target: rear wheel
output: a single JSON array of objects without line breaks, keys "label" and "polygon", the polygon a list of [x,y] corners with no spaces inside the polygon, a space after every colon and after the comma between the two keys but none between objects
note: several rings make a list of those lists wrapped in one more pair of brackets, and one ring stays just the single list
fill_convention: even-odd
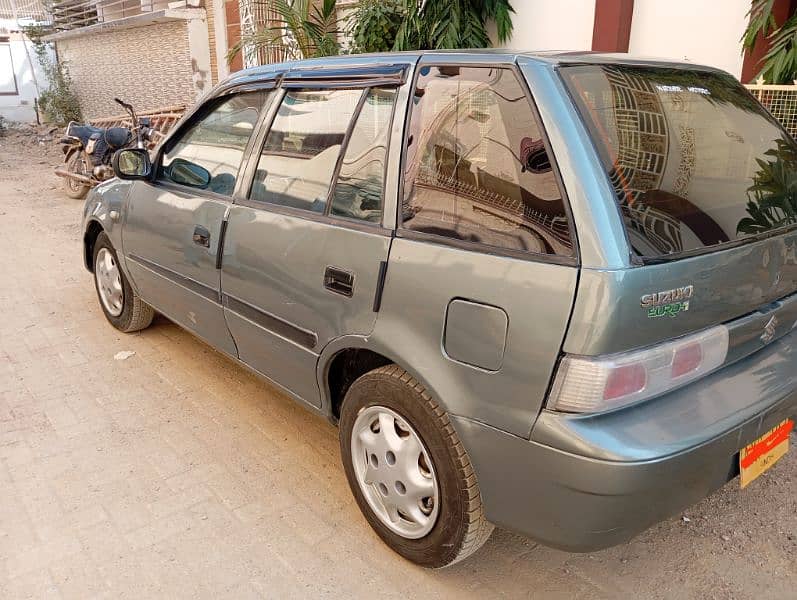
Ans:
[{"label": "rear wheel", "polygon": [[347,393],[341,410],[340,429],[340,446],[348,482],[361,510],[371,526],[387,545],[407,559],[425,567],[443,567],[462,560],[480,548],[489,537],[494,527],[484,518],[479,486],[468,456],[446,414],[419,383],[397,365],[387,365],[365,374],[353,383]]},{"label": "rear wheel", "polygon": [[95,285],[102,310],[109,322],[116,328],[124,332],[131,332],[143,329],[150,325],[154,317],[154,310],[139,297],[132,289],[119,266],[116,252],[106,234],[102,231],[95,242],[93,260]]},{"label": "rear wheel", "polygon": [[[79,175],[86,177],[90,177],[90,168],[85,153],[79,150],[73,152],[67,163],[67,171]],[[64,178],[64,189],[68,197],[75,199],[81,199],[85,197],[90,189],[90,186],[86,185],[71,178]]]}]

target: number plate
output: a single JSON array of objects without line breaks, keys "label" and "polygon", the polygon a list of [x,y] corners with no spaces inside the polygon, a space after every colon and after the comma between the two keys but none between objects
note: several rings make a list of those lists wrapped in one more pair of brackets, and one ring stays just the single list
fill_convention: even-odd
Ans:
[{"label": "number plate", "polygon": [[794,422],[788,418],[755,441],[740,451],[740,464],[741,488],[745,487],[771,467],[783,456],[787,453],[789,445],[789,435],[794,426]]}]

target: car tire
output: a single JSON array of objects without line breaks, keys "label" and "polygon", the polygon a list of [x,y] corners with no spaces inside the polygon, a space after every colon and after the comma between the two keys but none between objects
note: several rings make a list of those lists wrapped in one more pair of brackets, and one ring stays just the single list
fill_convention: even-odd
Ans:
[{"label": "car tire", "polygon": [[105,233],[101,232],[95,241],[93,256],[93,266],[95,286],[100,304],[107,320],[117,329],[123,332],[134,332],[148,327],[154,318],[155,312],[152,307],[145,303],[132,289],[119,265],[116,251]]},{"label": "car tire", "polygon": [[[419,382],[398,366],[391,364],[366,373],[353,382],[345,395],[340,418],[340,448],[347,479],[357,502],[367,521],[386,544],[403,557],[424,567],[438,568],[451,565],[468,557],[487,541],[494,527],[484,516],[479,485],[468,455],[446,413]],[[411,462],[419,450],[421,456],[415,461],[422,476],[433,478],[435,499],[428,497],[418,500],[419,511],[408,498],[419,476]],[[386,448],[397,449],[393,456],[391,451],[381,452]],[[428,522],[432,514],[436,517],[433,523]],[[404,446],[413,450],[406,454]]]}]

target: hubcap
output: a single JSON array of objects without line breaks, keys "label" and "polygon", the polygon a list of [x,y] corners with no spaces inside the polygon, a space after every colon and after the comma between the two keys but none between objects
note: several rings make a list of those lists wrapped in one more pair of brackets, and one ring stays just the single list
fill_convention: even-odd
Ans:
[{"label": "hubcap", "polygon": [[355,420],[351,442],[351,450],[355,474],[360,488],[370,507],[383,523],[394,532],[405,538],[418,539],[429,533],[434,526],[439,512],[439,488],[432,461],[421,439],[405,419],[389,408],[378,406],[371,406],[362,410]]},{"label": "hubcap", "polygon": [[102,248],[98,251],[95,267],[95,276],[100,298],[107,312],[116,318],[121,314],[123,307],[123,290],[120,272],[116,261],[112,253],[106,248]]}]

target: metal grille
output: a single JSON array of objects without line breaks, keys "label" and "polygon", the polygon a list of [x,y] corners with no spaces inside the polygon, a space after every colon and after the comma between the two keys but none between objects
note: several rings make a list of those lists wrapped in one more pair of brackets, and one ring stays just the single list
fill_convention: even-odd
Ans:
[{"label": "metal grille", "polygon": [[768,85],[758,83],[745,86],[790,133],[793,137],[797,137],[797,85]]},{"label": "metal grille", "polygon": [[[277,33],[277,29],[282,25],[282,21],[271,0],[238,0],[242,35],[252,35],[260,31]],[[296,58],[296,49],[288,47],[276,40],[274,43],[261,45],[257,48],[250,46],[244,48],[242,53],[244,67],[251,67],[266,64],[282,62],[291,58]]]},{"label": "metal grille", "polygon": [[69,30],[117,20],[128,17],[154,12],[168,8],[169,0],[55,0],[52,4],[51,10],[54,27],[58,30]]},{"label": "metal grille", "polygon": [[46,12],[41,0],[0,0],[0,19],[13,19],[42,21],[46,20]]}]

